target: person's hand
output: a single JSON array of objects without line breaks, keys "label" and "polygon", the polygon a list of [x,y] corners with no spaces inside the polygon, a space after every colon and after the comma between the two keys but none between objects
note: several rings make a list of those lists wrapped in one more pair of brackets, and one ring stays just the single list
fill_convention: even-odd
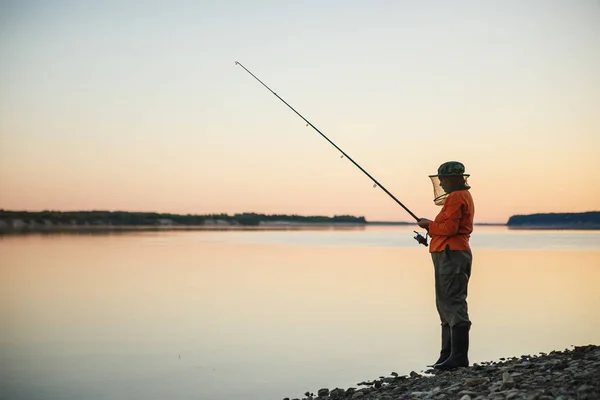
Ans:
[{"label": "person's hand", "polygon": [[424,229],[428,229],[429,227],[430,222],[432,222],[431,220],[424,218],[422,218],[417,221],[418,226]]}]

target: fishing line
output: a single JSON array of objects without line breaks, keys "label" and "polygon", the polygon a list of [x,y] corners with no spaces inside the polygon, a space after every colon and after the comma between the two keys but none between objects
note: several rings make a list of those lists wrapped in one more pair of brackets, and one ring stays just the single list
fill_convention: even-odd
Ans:
[{"label": "fishing line", "polygon": [[[333,146],[342,154],[342,158],[345,157],[350,161],[374,182],[374,188],[379,187],[418,222],[419,218],[410,210],[388,190],[382,185],[371,175],[347,154],[315,126],[270,88],[256,76],[243,65],[239,62],[235,60],[235,65],[239,65],[243,69],[260,83],[287,106],[308,124],[306,125],[311,127]],[[427,239],[416,232],[418,234],[414,238],[421,244],[427,245]]]}]

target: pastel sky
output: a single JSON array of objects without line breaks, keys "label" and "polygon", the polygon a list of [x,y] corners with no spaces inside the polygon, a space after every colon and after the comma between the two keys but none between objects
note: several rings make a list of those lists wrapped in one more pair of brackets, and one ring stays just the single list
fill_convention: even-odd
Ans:
[{"label": "pastel sky", "polygon": [[477,209],[476,222],[505,222],[510,215],[539,212],[580,212],[600,209],[600,2],[596,0],[400,1],[309,0],[305,1],[0,1],[0,208],[11,210],[115,210],[184,213],[226,213],[249,212],[312,215],[358,214],[370,220],[409,221],[410,216],[311,128],[234,62],[238,60],[339,145],[418,216],[433,218],[438,213],[429,176],[446,160],[460,160],[466,165]]}]

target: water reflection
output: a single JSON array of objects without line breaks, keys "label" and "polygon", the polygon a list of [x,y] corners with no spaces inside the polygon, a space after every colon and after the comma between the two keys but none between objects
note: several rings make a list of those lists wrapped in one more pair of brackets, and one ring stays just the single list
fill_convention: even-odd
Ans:
[{"label": "water reflection", "polygon": [[[106,235],[11,236],[0,239],[0,373],[9,379],[0,381],[0,391],[10,398],[91,398],[196,398],[211,399],[300,397],[305,391],[325,387],[345,387],[394,371],[404,374],[424,368],[438,353],[439,327],[435,310],[431,261],[425,249],[413,243],[408,230],[399,228],[375,230],[367,235],[359,231],[235,232],[134,232]],[[518,249],[475,248],[469,307],[473,322],[471,356],[474,362],[565,348],[573,344],[600,343],[600,249],[543,250],[532,236],[490,231],[496,246],[515,241],[523,245]],[[545,234],[543,245],[556,236]]]}]

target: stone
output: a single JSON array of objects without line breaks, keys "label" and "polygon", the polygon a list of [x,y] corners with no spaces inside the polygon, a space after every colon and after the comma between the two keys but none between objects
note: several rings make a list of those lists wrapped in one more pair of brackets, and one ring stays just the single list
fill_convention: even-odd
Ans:
[{"label": "stone", "polygon": [[510,373],[506,372],[504,372],[502,376],[502,383],[501,388],[502,390],[509,389],[515,387],[515,382],[512,377]]},{"label": "stone", "polygon": [[490,379],[486,377],[480,377],[478,378],[473,378],[467,379],[465,380],[465,384],[468,386],[475,386],[490,382]]},{"label": "stone", "polygon": [[584,393],[590,391],[591,391],[592,387],[585,384],[578,387],[577,392],[580,393]]},{"label": "stone", "polygon": [[430,392],[420,391],[414,391],[410,393],[412,397],[426,398],[430,397],[431,393]]},{"label": "stone", "polygon": [[406,388],[402,387],[397,387],[393,389],[392,392],[394,395],[398,395],[407,391]]},{"label": "stone", "polygon": [[492,384],[488,388],[491,393],[500,391],[501,390],[502,390],[503,383],[501,382],[496,382]]}]

